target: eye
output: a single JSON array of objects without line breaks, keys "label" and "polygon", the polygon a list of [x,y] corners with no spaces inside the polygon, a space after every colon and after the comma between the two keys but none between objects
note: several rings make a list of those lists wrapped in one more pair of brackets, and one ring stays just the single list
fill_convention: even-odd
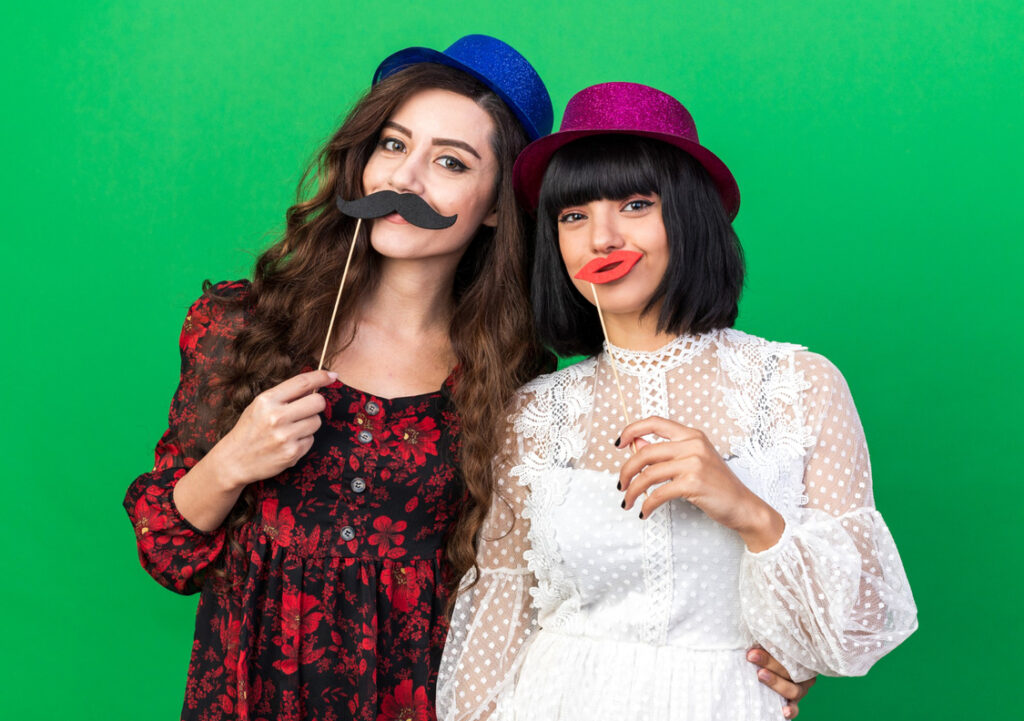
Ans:
[{"label": "eye", "polygon": [[383,137],[378,144],[383,150],[390,152],[402,152],[406,149],[404,143],[399,139],[392,137]]},{"label": "eye", "polygon": [[623,210],[629,212],[635,212],[643,210],[654,205],[654,201],[643,198],[637,198],[630,200],[623,206]]},{"label": "eye", "polygon": [[576,211],[569,211],[563,213],[558,216],[558,222],[561,224],[569,224],[577,222],[585,218],[583,214]]},{"label": "eye", "polygon": [[436,162],[446,169],[455,172],[461,172],[467,169],[466,165],[458,159],[450,155],[446,155],[439,158]]}]

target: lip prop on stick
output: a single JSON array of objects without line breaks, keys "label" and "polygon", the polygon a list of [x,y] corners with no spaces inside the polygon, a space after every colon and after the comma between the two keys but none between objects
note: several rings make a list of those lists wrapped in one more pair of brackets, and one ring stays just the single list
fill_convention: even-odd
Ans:
[{"label": "lip prop on stick", "polygon": [[[574,278],[590,282],[595,306],[597,310],[605,340],[610,343],[597,291],[597,285],[619,280],[631,270],[642,257],[642,253],[636,251],[616,250],[605,257],[597,258],[589,262],[579,271],[575,274]],[[609,353],[613,374],[619,397],[621,409],[628,425],[632,422],[627,410],[616,364],[613,354]],[[629,445],[635,455],[637,451],[635,441]]]},{"label": "lip prop on stick", "polygon": [[457,215],[447,216],[440,215],[424,200],[419,196],[411,193],[399,193],[388,190],[383,190],[352,201],[347,201],[338,196],[336,202],[338,209],[347,216],[357,218],[357,222],[353,234],[317,370],[322,370],[332,334],[338,308],[363,219],[372,219],[396,213],[413,225],[430,230],[444,229],[456,223]]}]

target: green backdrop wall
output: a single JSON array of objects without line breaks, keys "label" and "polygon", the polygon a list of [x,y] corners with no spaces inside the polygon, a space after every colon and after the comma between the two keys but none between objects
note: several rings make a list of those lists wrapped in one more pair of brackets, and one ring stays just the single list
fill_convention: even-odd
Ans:
[{"label": "green backdrop wall", "polygon": [[738,327],[772,338],[803,343],[839,364],[855,393],[873,452],[877,500],[896,536],[919,603],[921,630],[863,679],[823,680],[802,707],[806,719],[1021,717],[1010,701],[1021,640],[1020,486],[1021,249],[1024,8],[1019,0],[862,0],[856,3],[775,2],[564,3],[287,2],[25,2],[5,10],[3,96],[4,301],[5,317],[3,457],[7,459],[2,517],[3,717],[14,719],[171,719],[180,711],[196,597],[177,597],[151,582],[138,565],[132,532],[120,505],[125,486],[149,465],[177,376],[176,338],[185,310],[205,279],[239,278],[278,231],[303,165],[366,85],[379,59],[406,45],[443,46],[469,31],[500,35],[536,62],[559,111],[574,90],[604,80],[644,81],[682,97],[698,121],[703,138],[733,169],[745,198],[736,226],[748,254],[749,278]]}]

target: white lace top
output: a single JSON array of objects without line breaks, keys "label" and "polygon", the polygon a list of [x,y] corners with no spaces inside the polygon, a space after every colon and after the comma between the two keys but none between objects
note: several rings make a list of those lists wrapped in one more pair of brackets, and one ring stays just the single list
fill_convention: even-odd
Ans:
[{"label": "white lace top", "polygon": [[[503,457],[497,463],[498,494],[481,535],[479,581],[458,598],[440,672],[437,701],[440,719],[634,720],[781,719],[781,698],[759,682],[744,653],[755,642],[764,646],[800,681],[814,674],[859,675],[916,629],[916,608],[896,547],[873,502],[868,454],[861,425],[843,376],[829,361],[796,346],[773,343],[731,329],[706,335],[681,337],[656,352],[634,352],[608,346],[602,355],[535,380],[522,389]],[[637,509],[622,511],[617,473],[628,452],[613,445],[625,424],[608,354],[616,359],[630,421],[657,414],[705,432],[736,475],[786,518],[785,533],[775,546],[758,554],[747,551],[738,534],[714,522],[686,501],[671,501],[641,521]]]}]

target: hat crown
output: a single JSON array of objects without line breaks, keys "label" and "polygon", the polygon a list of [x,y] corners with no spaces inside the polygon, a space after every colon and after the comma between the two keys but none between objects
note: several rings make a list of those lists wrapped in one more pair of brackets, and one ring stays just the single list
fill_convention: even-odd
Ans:
[{"label": "hat crown", "polygon": [[664,92],[642,84],[623,82],[609,82],[588,87],[575,94],[568,102],[559,131],[601,130],[627,131],[673,135],[695,142],[699,142],[696,126],[691,115],[679,101]]},{"label": "hat crown", "polygon": [[537,208],[542,181],[549,162],[554,154],[564,145],[589,136],[609,134],[628,135],[656,140],[677,147],[695,159],[708,173],[715,184],[724,208],[731,220],[739,210],[739,189],[730,171],[716,155],[700,144],[694,119],[680,102],[666,93],[642,84],[623,82],[612,82],[591,86],[576,93],[567,104],[559,131],[531,142],[518,157],[513,170],[514,188],[520,203],[530,211]]},{"label": "hat crown", "polygon": [[483,83],[498,95],[517,117],[531,140],[550,133],[553,125],[553,110],[549,94],[539,75],[527,59],[511,46],[496,38],[486,35],[474,34],[461,37],[442,52],[420,47],[408,48],[393,54],[383,61],[374,75],[374,83],[408,66],[424,62],[442,64],[465,72]]}]

